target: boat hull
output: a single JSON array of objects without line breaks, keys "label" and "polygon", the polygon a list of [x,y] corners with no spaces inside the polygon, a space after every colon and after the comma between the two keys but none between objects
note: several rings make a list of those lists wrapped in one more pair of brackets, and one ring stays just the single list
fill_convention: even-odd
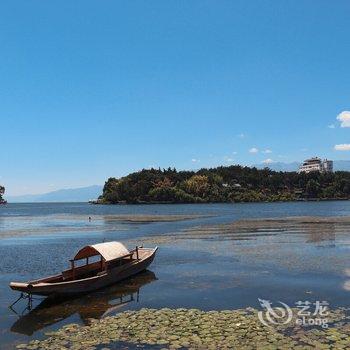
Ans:
[{"label": "boat hull", "polygon": [[[121,267],[112,269],[100,275],[84,279],[75,280],[71,281],[54,283],[40,282],[40,280],[26,283],[10,282],[10,288],[14,290],[34,295],[53,296],[66,296],[87,293],[97,290],[118,282],[136,274],[146,269],[152,262],[158,248],[150,249],[143,248],[145,252],[144,257],[139,260]],[[41,281],[47,280],[46,278]]]}]

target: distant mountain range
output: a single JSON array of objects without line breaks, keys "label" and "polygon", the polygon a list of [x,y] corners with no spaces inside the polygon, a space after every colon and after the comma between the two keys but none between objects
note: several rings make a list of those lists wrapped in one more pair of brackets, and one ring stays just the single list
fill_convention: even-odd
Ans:
[{"label": "distant mountain range", "polygon": [[92,185],[94,186],[82,187],[83,188],[63,189],[43,194],[33,195],[9,196],[5,196],[9,203],[14,202],[20,203],[29,202],[86,202],[90,200],[97,199],[102,193],[103,186],[99,185]]},{"label": "distant mountain range", "polygon": [[301,163],[295,162],[288,163],[280,162],[272,162],[274,163],[264,164],[254,164],[253,167],[255,167],[258,169],[269,168],[272,170],[277,171],[281,171],[288,172],[297,171]]},{"label": "distant mountain range", "polygon": [[[282,162],[272,162],[274,163],[266,164],[258,164],[252,165],[258,169],[262,169],[266,167],[270,168],[271,170],[278,171],[287,171],[285,172],[297,171],[301,163],[297,162],[286,163]],[[334,171],[350,171],[350,160],[335,160],[333,163]]]}]

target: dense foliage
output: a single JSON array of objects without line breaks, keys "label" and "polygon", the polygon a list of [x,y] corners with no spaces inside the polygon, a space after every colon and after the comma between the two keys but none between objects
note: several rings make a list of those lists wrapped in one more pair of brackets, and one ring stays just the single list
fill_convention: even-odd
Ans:
[{"label": "dense foliage", "polygon": [[350,172],[343,172],[327,173],[313,172],[308,174],[293,172],[275,172],[267,168],[260,170],[253,168],[237,166],[211,168],[197,171],[178,171],[174,169],[157,169],[143,170],[118,179],[110,177],[104,185],[103,193],[99,200],[102,203],[150,203],[154,202],[169,203],[197,203],[220,202],[248,202],[271,201],[284,201],[302,199],[350,199]]},{"label": "dense foliage", "polygon": [[0,185],[0,202],[4,201],[2,195],[3,197],[3,195],[5,192],[5,187],[4,187]]}]

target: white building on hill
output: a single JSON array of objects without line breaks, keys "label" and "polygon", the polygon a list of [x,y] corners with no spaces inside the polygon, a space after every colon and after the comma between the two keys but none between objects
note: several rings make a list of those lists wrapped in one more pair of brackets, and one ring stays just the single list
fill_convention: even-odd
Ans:
[{"label": "white building on hill", "polygon": [[299,173],[303,172],[308,173],[313,171],[326,172],[333,172],[333,161],[325,159],[323,160],[317,157],[316,157],[305,160],[299,169]]}]

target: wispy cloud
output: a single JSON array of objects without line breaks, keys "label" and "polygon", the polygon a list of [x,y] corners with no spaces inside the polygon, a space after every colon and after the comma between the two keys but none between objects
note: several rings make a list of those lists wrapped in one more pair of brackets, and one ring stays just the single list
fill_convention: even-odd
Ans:
[{"label": "wispy cloud", "polygon": [[338,119],[341,123],[341,127],[343,128],[350,127],[350,111],[342,111],[337,117],[337,121]]},{"label": "wispy cloud", "polygon": [[250,153],[254,154],[259,152],[258,148],[254,147],[253,147],[249,150],[249,154]]},{"label": "wispy cloud", "polygon": [[239,153],[237,151],[233,151],[232,153],[233,155],[237,155]]},{"label": "wispy cloud", "polygon": [[271,159],[269,158],[264,160],[261,162],[264,164],[270,164],[275,162]]},{"label": "wispy cloud", "polygon": [[243,133],[241,133],[236,136],[239,138],[245,138],[245,134]]},{"label": "wispy cloud", "polygon": [[272,152],[272,150],[268,149],[266,149],[261,152],[264,154],[271,154]]},{"label": "wispy cloud", "polygon": [[193,158],[190,160],[194,163],[199,163],[200,161],[200,159]]},{"label": "wispy cloud", "polygon": [[334,146],[334,150],[339,151],[350,151],[350,144],[339,144]]},{"label": "wispy cloud", "polygon": [[234,162],[234,159],[232,157],[228,156],[224,156],[224,161],[228,163],[230,163]]},{"label": "wispy cloud", "polygon": [[330,124],[329,126],[328,124],[328,128],[333,129],[335,128],[335,125],[334,124]]}]

